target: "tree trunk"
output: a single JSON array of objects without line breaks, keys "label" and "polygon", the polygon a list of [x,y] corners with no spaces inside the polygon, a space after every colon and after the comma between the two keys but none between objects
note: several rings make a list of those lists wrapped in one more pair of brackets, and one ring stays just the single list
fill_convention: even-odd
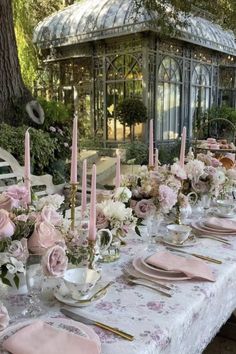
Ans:
[{"label": "tree trunk", "polygon": [[[14,29],[13,17],[12,0],[0,0],[0,122],[7,122],[13,125],[18,125],[26,121],[28,116],[25,110],[25,104],[32,100],[32,95],[25,85],[22,79],[18,57],[17,47]],[[19,122],[19,116],[22,122]]]}]

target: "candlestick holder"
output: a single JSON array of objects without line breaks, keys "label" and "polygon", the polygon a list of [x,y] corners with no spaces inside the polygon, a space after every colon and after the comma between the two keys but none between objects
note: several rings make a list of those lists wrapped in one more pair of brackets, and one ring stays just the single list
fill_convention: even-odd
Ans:
[{"label": "candlestick holder", "polygon": [[97,258],[96,241],[94,240],[88,240],[88,268],[91,269],[95,269],[95,265],[96,259]]},{"label": "candlestick holder", "polygon": [[71,183],[71,194],[70,198],[71,206],[71,229],[74,230],[75,226],[75,214],[76,200],[76,196],[78,184],[76,183]]}]

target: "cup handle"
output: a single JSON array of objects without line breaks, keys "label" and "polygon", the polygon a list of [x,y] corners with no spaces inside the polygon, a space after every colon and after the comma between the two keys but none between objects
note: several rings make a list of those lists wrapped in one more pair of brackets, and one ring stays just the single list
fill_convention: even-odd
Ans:
[{"label": "cup handle", "polygon": [[[109,247],[111,244],[113,237],[113,236],[110,230],[108,229],[100,229],[99,231],[98,229],[97,235],[98,243],[100,251],[106,251]],[[102,242],[101,239],[102,235],[104,232],[108,235],[109,239],[109,240],[106,245],[102,246]]]}]

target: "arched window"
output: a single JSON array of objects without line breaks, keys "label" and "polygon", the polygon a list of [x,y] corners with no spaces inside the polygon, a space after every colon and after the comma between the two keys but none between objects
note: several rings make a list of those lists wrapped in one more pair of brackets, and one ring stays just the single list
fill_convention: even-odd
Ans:
[{"label": "arched window", "polygon": [[191,85],[192,83],[191,94],[191,114],[192,124],[189,126],[198,127],[203,117],[204,112],[205,112],[210,108],[211,96],[211,74],[210,70],[206,65],[200,64],[196,64],[193,71],[192,76]]},{"label": "arched window", "polygon": [[[110,140],[118,140],[122,141],[130,138],[130,129],[121,125],[116,115],[116,110],[117,104],[127,97],[137,97],[142,98],[142,71],[139,58],[138,56],[131,55],[125,54],[127,55],[118,55],[114,58],[107,58],[106,88],[107,88],[106,104],[107,108],[107,138]],[[142,125],[135,125],[135,137],[142,135]]]},{"label": "arched window", "polygon": [[159,67],[158,72],[157,100],[157,121],[156,138],[159,140],[166,140],[175,139],[178,137],[180,129],[180,118],[181,96],[181,92],[182,82],[180,66],[176,60],[168,56],[166,56],[162,61]]}]

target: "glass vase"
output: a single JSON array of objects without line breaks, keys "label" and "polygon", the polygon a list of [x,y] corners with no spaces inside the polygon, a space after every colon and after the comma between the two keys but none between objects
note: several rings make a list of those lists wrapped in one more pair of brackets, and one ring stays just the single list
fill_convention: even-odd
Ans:
[{"label": "glass vase", "polygon": [[101,255],[103,257],[99,260],[103,263],[108,263],[113,262],[119,259],[120,257],[120,252],[121,242],[119,239],[115,238],[111,243],[109,247],[105,250],[103,251]]}]

